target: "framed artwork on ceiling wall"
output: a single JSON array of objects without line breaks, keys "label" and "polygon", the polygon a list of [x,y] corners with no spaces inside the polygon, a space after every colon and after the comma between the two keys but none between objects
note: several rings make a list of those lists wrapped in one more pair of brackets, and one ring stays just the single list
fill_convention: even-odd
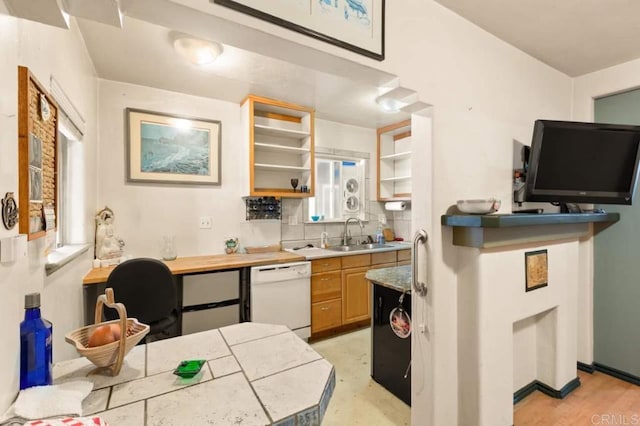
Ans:
[{"label": "framed artwork on ceiling wall", "polygon": [[221,121],[201,119],[128,108],[125,110],[126,118],[127,148],[127,182],[194,184],[201,185],[221,185]]},{"label": "framed artwork on ceiling wall", "polygon": [[267,21],[380,61],[384,59],[385,0],[297,0],[275,1],[253,0],[210,0],[213,2]]}]

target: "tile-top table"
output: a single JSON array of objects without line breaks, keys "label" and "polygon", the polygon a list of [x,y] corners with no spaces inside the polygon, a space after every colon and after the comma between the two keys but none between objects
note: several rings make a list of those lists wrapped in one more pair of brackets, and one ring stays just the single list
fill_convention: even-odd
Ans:
[{"label": "tile-top table", "polygon": [[[71,380],[85,379],[94,382],[94,390],[83,402],[83,415],[97,414],[106,420],[108,424],[128,426],[230,424],[255,425],[320,425],[335,385],[335,371],[332,365],[285,326],[247,322],[217,329],[159,341],[136,347],[128,354],[118,377],[86,374],[95,367],[85,357],[56,363],[53,368],[54,384]],[[182,379],[172,373],[181,360],[202,359],[207,360],[200,373],[191,379]]]}]

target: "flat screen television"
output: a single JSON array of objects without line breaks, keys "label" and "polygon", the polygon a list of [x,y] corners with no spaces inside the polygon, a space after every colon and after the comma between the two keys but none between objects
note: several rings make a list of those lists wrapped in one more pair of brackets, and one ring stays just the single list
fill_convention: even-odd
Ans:
[{"label": "flat screen television", "polygon": [[534,125],[533,135],[526,177],[525,201],[549,202],[561,204],[576,203],[619,204],[631,205],[637,182],[640,153],[640,126],[541,120],[537,120]]}]

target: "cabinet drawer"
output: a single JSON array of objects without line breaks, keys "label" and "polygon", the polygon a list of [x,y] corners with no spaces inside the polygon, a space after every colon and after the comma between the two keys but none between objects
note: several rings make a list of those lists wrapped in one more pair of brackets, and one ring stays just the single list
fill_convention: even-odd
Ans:
[{"label": "cabinet drawer", "polygon": [[344,256],[342,259],[342,269],[355,268],[357,267],[368,266],[371,264],[371,254],[363,254],[361,255]]},{"label": "cabinet drawer", "polygon": [[311,280],[311,302],[314,303],[333,299],[340,298],[342,290],[341,285],[341,271],[336,271],[334,272],[330,272],[312,275]]},{"label": "cabinet drawer", "polygon": [[396,252],[394,251],[390,251],[388,252],[372,253],[371,256],[371,263],[372,265],[396,262]]},{"label": "cabinet drawer", "polygon": [[333,257],[331,258],[327,258],[312,260],[312,272],[313,274],[321,272],[340,270],[341,268],[341,257]]},{"label": "cabinet drawer", "polygon": [[334,328],[342,325],[342,301],[340,299],[330,301],[312,304],[311,313],[311,332],[313,333]]},{"label": "cabinet drawer", "polygon": [[406,260],[404,261],[398,261],[397,264],[398,266],[411,265],[411,261],[410,260]]},{"label": "cabinet drawer", "polygon": [[396,267],[396,263],[394,262],[391,262],[387,263],[382,263],[374,265],[372,265],[370,269],[378,269],[392,267]]},{"label": "cabinet drawer", "polygon": [[190,306],[222,301],[239,299],[239,271],[224,271],[222,272],[207,273],[194,275],[185,275],[183,279],[183,306]]},{"label": "cabinet drawer", "polygon": [[397,260],[398,262],[403,261],[410,261],[411,251],[410,249],[405,249],[397,251]]}]

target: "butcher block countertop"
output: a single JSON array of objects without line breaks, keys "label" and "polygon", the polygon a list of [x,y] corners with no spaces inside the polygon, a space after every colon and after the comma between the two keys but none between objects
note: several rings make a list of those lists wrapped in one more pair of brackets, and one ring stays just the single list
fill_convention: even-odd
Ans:
[{"label": "butcher block countertop", "polygon": [[[180,257],[172,261],[164,261],[174,275],[179,275],[202,272],[209,272],[246,267],[293,262],[300,261],[304,261],[306,257],[284,251],[272,252],[249,254],[226,254],[202,256],[184,257]],[[97,268],[91,269],[83,279],[83,284],[94,284],[106,282],[109,275],[115,266]]]}]

